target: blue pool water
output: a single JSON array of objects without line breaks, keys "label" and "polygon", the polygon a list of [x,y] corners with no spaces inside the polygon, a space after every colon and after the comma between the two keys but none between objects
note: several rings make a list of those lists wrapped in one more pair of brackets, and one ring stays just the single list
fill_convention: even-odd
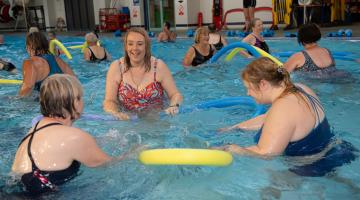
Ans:
[{"label": "blue pool water", "polygon": [[[342,181],[326,177],[313,178],[293,176],[287,172],[288,164],[283,156],[269,160],[235,156],[232,165],[225,167],[165,166],[144,166],[135,159],[131,159],[105,167],[93,169],[82,167],[80,176],[60,188],[61,192],[45,195],[44,199],[202,199],[259,199],[265,196],[279,196],[283,199],[350,199],[359,198],[360,190],[360,163],[359,159],[337,170],[337,177],[343,177]],[[215,145],[225,144],[229,142],[241,145],[252,145],[254,132],[231,132],[227,134],[217,134],[216,129],[237,123],[252,116],[252,108],[240,106],[228,108],[203,110],[171,117],[166,117],[159,119],[140,119],[135,122],[109,121],[94,121],[78,120],[75,125],[91,133],[106,152],[114,156],[124,152],[133,144],[141,143],[153,148],[204,148]],[[176,43],[160,44],[154,41],[152,47],[153,55],[164,60],[171,70],[179,89],[184,97],[184,105],[192,105],[203,101],[235,96],[245,96],[246,92],[239,77],[239,73],[249,61],[238,56],[229,62],[224,62],[222,57],[218,63],[191,70],[184,70],[181,64],[184,54],[192,43],[191,39],[179,39]],[[18,143],[30,127],[32,118],[40,114],[38,103],[32,100],[19,100],[16,96],[19,86],[15,85],[0,85],[0,199],[23,198],[9,174]],[[337,60],[337,67],[351,73],[356,80],[343,83],[333,83],[303,80],[295,75],[294,80],[305,83],[316,91],[323,103],[330,123],[337,136],[352,143],[356,148],[360,149],[359,125],[360,121],[360,63]],[[102,110],[106,73],[110,63],[93,64],[83,61],[80,50],[72,51],[73,60],[63,59],[70,64],[83,85],[85,92],[85,106],[84,113],[105,114]],[[8,44],[0,47],[0,58],[7,58],[20,68],[23,60],[28,57],[25,51],[24,38],[17,36],[10,36],[6,38]],[[319,44],[334,51],[353,52],[354,57],[360,58],[360,41],[332,40],[323,39]],[[293,39],[276,39],[267,41],[273,52],[290,51],[297,51],[302,48]],[[117,38],[102,38],[102,42],[115,59],[123,55],[122,42]],[[0,71],[0,79],[21,79],[21,73],[13,75]],[[59,37],[63,41],[83,41],[83,37]],[[239,41],[233,38],[230,42]]]}]

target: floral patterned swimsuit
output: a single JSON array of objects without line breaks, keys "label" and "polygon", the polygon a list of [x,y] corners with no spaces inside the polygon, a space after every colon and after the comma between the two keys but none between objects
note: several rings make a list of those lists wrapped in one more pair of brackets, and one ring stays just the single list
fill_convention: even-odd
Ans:
[{"label": "floral patterned swimsuit", "polygon": [[123,81],[123,74],[122,70],[124,65],[120,62],[121,72],[121,81],[119,85],[118,92],[118,97],[120,102],[125,109],[133,111],[140,111],[150,107],[155,108],[159,107],[160,108],[162,107],[163,103],[164,90],[160,82],[157,81],[156,78],[157,60],[155,60],[154,73],[154,81],[145,87],[143,90],[139,91],[135,88],[129,84]]}]

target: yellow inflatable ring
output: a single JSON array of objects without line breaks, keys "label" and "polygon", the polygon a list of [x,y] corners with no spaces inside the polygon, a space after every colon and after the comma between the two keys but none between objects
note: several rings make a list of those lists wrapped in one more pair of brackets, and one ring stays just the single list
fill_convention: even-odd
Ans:
[{"label": "yellow inflatable ring", "polygon": [[23,81],[21,80],[16,80],[4,79],[0,79],[0,84],[22,84]]},{"label": "yellow inflatable ring", "polygon": [[226,166],[232,163],[233,158],[231,154],[227,152],[218,150],[202,149],[185,149],[175,148],[173,149],[155,149],[143,151],[140,154],[139,159],[143,164],[148,165],[194,165],[215,166]]},{"label": "yellow inflatable ring", "polygon": [[50,54],[51,52],[54,56],[55,54],[55,45],[59,47],[62,52],[64,52],[64,53],[68,59],[72,59],[72,57],[68,50],[66,48],[61,42],[56,39],[54,39],[50,41],[49,48]]},{"label": "yellow inflatable ring", "polygon": [[260,55],[264,57],[268,57],[269,58],[273,61],[279,66],[283,66],[283,63],[276,58],[271,55],[263,50],[255,46],[253,46]]}]

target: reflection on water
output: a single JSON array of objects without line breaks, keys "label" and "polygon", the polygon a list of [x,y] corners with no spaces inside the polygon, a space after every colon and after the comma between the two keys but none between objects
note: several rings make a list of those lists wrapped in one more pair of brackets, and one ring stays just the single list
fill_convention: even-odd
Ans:
[{"label": "reflection on water", "polygon": [[[69,183],[59,188],[61,192],[45,195],[43,199],[204,199],[260,199],[262,195],[278,197],[285,199],[302,198],[316,199],[321,198],[328,199],[343,198],[352,199],[356,197],[349,186],[326,178],[306,178],[288,175],[288,166],[282,157],[275,158],[271,160],[235,156],[232,165],[225,167],[170,166],[144,166],[135,159],[130,159],[100,168],[94,169],[82,167],[81,174]],[[255,132],[234,131],[220,135],[217,130],[249,118],[254,111],[250,108],[239,105],[229,108],[214,108],[178,115],[174,117],[168,116],[157,118],[141,118],[135,122],[119,121],[102,121],[78,120],[75,125],[92,134],[103,149],[111,155],[116,156],[125,152],[135,144],[142,144],[152,148],[204,148],[232,143],[243,145],[252,145]],[[184,97],[184,106],[221,98],[246,95],[245,89],[238,73],[251,61],[236,55],[231,62],[226,62],[221,57],[217,63],[193,69],[184,69],[181,64],[184,55],[193,42],[193,39],[179,39],[176,43],[160,44],[153,40],[152,54],[164,60],[171,70],[178,87]],[[358,135],[360,104],[360,89],[358,81],[360,77],[360,64],[347,61],[337,61],[337,67],[352,74],[356,81],[338,83],[304,79],[293,74],[293,78],[298,82],[305,83],[315,90],[324,104],[327,116],[336,134],[342,138],[353,143],[360,150],[360,139]],[[20,189],[12,184],[8,175],[18,143],[30,127],[31,120],[40,113],[38,102],[31,99],[16,99],[16,95],[20,85],[0,85],[0,155],[0,199],[16,199],[19,195],[14,193]],[[84,113],[105,114],[102,109],[104,95],[106,74],[110,63],[93,64],[83,61],[83,54],[78,50],[70,50],[74,60],[63,59],[69,63],[80,80],[84,88]],[[23,59],[28,57],[25,51],[23,37],[7,37],[8,44],[6,48],[0,45],[0,57],[9,59],[20,69]],[[356,42],[322,40],[321,45],[331,49],[339,49],[346,46],[346,51],[354,52],[355,56],[359,57],[360,47]],[[341,167],[337,173],[355,183],[360,183],[359,159],[351,164]],[[274,52],[302,50],[295,40],[269,40],[269,45]],[[114,59],[123,55],[122,43],[118,39],[110,38],[100,38]],[[13,75],[0,71],[0,78],[21,79],[21,73]],[[83,41],[83,37],[58,37],[62,41]],[[231,38],[229,42],[240,41]],[[19,199],[25,199],[20,194]]]}]

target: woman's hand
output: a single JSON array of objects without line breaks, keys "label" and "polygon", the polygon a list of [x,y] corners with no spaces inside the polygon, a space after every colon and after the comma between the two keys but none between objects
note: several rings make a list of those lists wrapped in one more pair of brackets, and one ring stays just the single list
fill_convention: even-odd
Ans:
[{"label": "woman's hand", "polygon": [[130,118],[131,117],[127,114],[120,112],[115,112],[117,113],[112,113],[114,117],[115,117],[120,120],[129,120]]},{"label": "woman's hand", "polygon": [[179,114],[179,108],[176,104],[176,106],[170,106],[166,109],[165,110],[166,114],[172,115],[173,116],[177,114],[178,112]]},{"label": "woman's hand", "polygon": [[237,129],[237,125],[233,125],[235,126],[225,127],[221,128],[217,130],[220,134],[221,133],[227,132],[232,130]]},{"label": "woman's hand", "polygon": [[212,148],[215,149],[225,151],[232,153],[241,154],[246,151],[244,148],[234,144],[230,144],[228,145],[217,147]]}]

